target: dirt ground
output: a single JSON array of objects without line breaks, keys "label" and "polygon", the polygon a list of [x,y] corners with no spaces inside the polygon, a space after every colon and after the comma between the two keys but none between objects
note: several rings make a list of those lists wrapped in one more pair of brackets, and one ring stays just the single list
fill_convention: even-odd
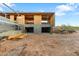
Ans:
[{"label": "dirt ground", "polygon": [[0,55],[3,56],[79,56],[79,32],[71,34],[47,34],[49,33],[45,34],[46,33],[42,34],[29,34],[28,33],[27,38],[18,40],[12,40],[0,41]]}]

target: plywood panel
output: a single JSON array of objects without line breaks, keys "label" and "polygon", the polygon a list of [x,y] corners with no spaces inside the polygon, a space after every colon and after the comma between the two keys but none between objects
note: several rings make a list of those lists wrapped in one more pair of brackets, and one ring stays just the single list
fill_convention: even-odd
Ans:
[{"label": "plywood panel", "polygon": [[55,26],[55,15],[52,15],[50,18],[49,22],[51,26]]},{"label": "plywood panel", "polygon": [[25,24],[25,16],[23,15],[19,16],[17,16],[17,23],[20,24]]},{"label": "plywood panel", "polygon": [[10,21],[14,21],[14,15],[10,15]]},{"label": "plywood panel", "polygon": [[41,24],[42,16],[40,15],[34,15],[34,24]]}]

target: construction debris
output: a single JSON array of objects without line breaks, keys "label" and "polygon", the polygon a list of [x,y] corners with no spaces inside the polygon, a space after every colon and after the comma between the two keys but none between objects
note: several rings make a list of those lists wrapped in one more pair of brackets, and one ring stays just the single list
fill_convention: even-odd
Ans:
[{"label": "construction debris", "polygon": [[26,35],[21,33],[22,34],[19,34],[8,36],[7,40],[13,40],[26,38]]},{"label": "construction debris", "polygon": [[71,26],[67,26],[63,25],[62,26],[58,26],[54,28],[52,29],[54,29],[53,33],[58,33],[63,34],[67,34],[76,32],[76,30],[74,30]]},{"label": "construction debris", "polygon": [[18,31],[13,30],[9,31],[0,33],[0,37],[1,35],[0,40],[6,39],[4,40],[13,40],[25,38],[27,37],[27,35],[23,33],[20,32],[22,31]]}]

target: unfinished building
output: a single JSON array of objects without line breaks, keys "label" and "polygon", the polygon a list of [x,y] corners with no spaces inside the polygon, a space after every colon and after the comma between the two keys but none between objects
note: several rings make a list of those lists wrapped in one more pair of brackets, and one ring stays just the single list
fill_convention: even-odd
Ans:
[{"label": "unfinished building", "polygon": [[7,18],[11,21],[14,21],[18,24],[20,24],[24,26],[24,28],[22,27],[20,27],[20,29],[24,29],[26,31],[24,32],[31,33],[47,33],[51,32],[52,29],[55,25],[55,17],[54,13],[49,13],[51,12],[47,13],[43,12],[31,13],[21,13],[15,14],[17,13],[13,13],[9,12],[11,13],[6,13],[5,15],[1,13],[0,12],[0,16],[6,17]]}]

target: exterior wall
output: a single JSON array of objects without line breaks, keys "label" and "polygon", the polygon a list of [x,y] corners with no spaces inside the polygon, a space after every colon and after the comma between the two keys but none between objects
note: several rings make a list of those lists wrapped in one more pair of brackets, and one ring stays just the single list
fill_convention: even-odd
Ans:
[{"label": "exterior wall", "polygon": [[52,15],[49,20],[49,22],[51,26],[55,26],[55,17],[56,16]]},{"label": "exterior wall", "polygon": [[41,24],[42,16],[40,15],[34,15],[34,32],[37,33],[41,33]]},{"label": "exterior wall", "polygon": [[51,26],[51,28],[50,32],[52,32],[55,25],[55,15],[52,15],[50,18],[49,22]]},{"label": "exterior wall", "polygon": [[[53,26],[55,26],[55,15],[54,14],[50,14],[50,13],[49,14],[44,14],[43,12],[42,14],[39,13],[39,14],[30,14],[34,16],[33,18],[35,19],[33,21],[34,21],[34,24],[32,24],[34,28],[34,31],[35,33],[41,33],[41,27],[44,25],[45,25],[45,26],[48,25],[48,24],[41,24],[41,21],[42,21],[42,17],[46,15],[46,17],[48,16],[50,18],[48,19],[49,25],[51,26],[51,30]],[[25,24],[29,19],[25,19],[25,14],[20,14],[21,16],[16,16],[16,21],[18,24]],[[11,21],[14,21],[14,19],[16,14],[9,14],[10,15],[10,19]],[[27,14],[26,14],[27,17],[29,17],[29,16],[27,16]],[[26,24],[28,26],[28,24]],[[43,14],[43,16],[42,15]],[[30,24],[29,25],[30,25]]]},{"label": "exterior wall", "polygon": [[25,24],[25,16],[23,15],[19,16],[17,16],[17,18],[16,22],[19,24]]},{"label": "exterior wall", "polygon": [[10,20],[13,21],[14,21],[14,15],[10,15]]},{"label": "exterior wall", "polygon": [[34,15],[34,23],[35,25],[40,24],[41,24],[42,16],[40,15]]}]

